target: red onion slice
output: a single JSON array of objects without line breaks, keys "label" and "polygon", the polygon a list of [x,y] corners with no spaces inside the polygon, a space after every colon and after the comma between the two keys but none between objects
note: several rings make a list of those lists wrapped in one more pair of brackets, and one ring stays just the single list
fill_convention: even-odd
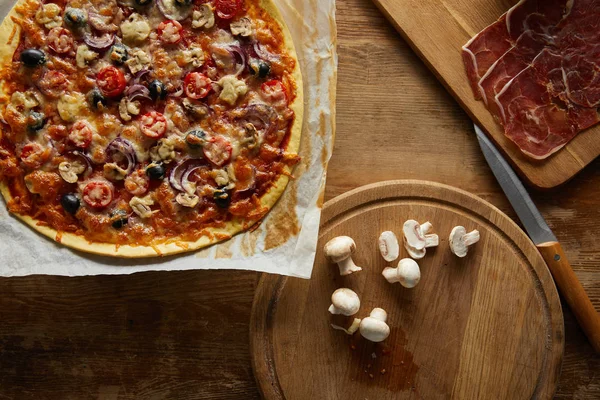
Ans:
[{"label": "red onion slice", "polygon": [[134,84],[126,89],[125,94],[130,102],[139,98],[149,100],[151,100],[150,93],[149,89],[145,86],[140,84]]},{"label": "red onion slice", "polygon": [[143,69],[135,74],[134,77],[133,83],[136,84],[141,84],[142,79],[144,79],[151,71],[148,69]]},{"label": "red onion slice", "polygon": [[127,166],[125,169],[128,174],[132,172],[137,162],[137,158],[133,144],[129,141],[120,137],[116,137],[108,146],[106,150],[107,158],[109,162],[114,162],[114,156],[118,153],[123,155],[127,161]]},{"label": "red onion slice", "polygon": [[95,50],[101,51],[105,51],[109,49],[115,42],[115,35],[111,33],[107,33],[100,37],[92,36],[90,33],[86,32],[83,38],[84,42],[91,48]]},{"label": "red onion slice", "polygon": [[[181,192],[185,192],[183,185],[183,181],[184,175],[188,179],[192,171],[207,164],[204,160],[200,159],[185,158],[176,165],[171,171],[169,175],[169,182],[173,188]],[[189,184],[189,181],[186,182]]]},{"label": "red onion slice", "polygon": [[253,46],[254,50],[259,58],[263,59],[263,60],[272,62],[276,62],[280,60],[280,56],[272,53],[265,49],[265,48],[261,43],[257,42],[255,42]]},{"label": "red onion slice", "polygon": [[[238,116],[237,119],[242,119],[254,125],[256,129],[263,130],[266,134],[276,128],[275,123],[278,117],[276,112],[271,106],[260,103],[251,104],[244,108]],[[260,122],[262,122],[262,127],[260,123]]]},{"label": "red onion slice", "polygon": [[180,5],[176,4],[176,0],[157,0],[156,2],[159,10],[165,18],[178,21],[181,21],[187,18],[191,15],[193,8],[191,5],[189,6]]}]

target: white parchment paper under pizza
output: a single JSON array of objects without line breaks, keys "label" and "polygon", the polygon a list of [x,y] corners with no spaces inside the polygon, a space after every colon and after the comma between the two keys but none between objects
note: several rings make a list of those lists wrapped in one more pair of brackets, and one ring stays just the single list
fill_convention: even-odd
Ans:
[{"label": "white parchment paper under pizza", "polygon": [[[305,278],[311,275],[316,247],[327,166],[332,150],[335,128],[335,91],[337,72],[335,13],[335,0],[274,0],[284,17],[293,38],[303,74],[305,108],[300,153],[302,160],[294,172],[294,178],[277,204],[255,229],[238,235],[227,241],[199,251],[177,256],[148,258],[136,260],[94,256],[72,250],[52,241],[37,233],[8,213],[4,203],[0,208],[0,276],[20,276],[34,274],[77,276],[105,274],[126,274],[143,271],[205,269],[230,269],[253,270]],[[0,3],[0,14],[3,18],[12,7],[13,1]]]}]

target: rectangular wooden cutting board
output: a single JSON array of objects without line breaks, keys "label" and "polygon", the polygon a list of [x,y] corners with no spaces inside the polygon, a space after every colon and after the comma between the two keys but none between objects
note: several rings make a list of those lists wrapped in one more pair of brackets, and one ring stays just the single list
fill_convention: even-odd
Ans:
[{"label": "rectangular wooden cutting board", "polygon": [[469,39],[494,21],[517,2],[514,0],[373,0],[409,44],[461,105],[473,120],[479,124],[494,140],[524,178],[533,186],[545,189],[552,188],[569,180],[600,154],[600,126],[595,126],[580,134],[557,153],[545,160],[533,160],[522,154],[514,144],[504,136],[502,127],[495,121],[482,102],[475,100],[465,72],[461,55],[461,48]]}]

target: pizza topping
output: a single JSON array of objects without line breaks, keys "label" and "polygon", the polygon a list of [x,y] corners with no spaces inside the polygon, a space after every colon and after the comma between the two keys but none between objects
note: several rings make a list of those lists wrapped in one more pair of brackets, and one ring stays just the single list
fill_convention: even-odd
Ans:
[{"label": "pizza topping", "polygon": [[186,143],[192,148],[200,148],[206,144],[206,134],[204,131],[200,130],[193,130],[188,133],[185,138]]},{"label": "pizza topping", "polygon": [[193,194],[185,193],[179,193],[176,197],[176,199],[177,203],[185,207],[192,208],[196,207],[198,204],[200,199],[197,195]]},{"label": "pizza topping", "polygon": [[39,112],[31,111],[33,112],[30,112],[27,118],[27,126],[29,131],[32,132],[36,132],[40,130],[44,127],[45,123],[45,116],[43,113]]},{"label": "pizza topping", "polygon": [[52,152],[51,149],[43,147],[41,144],[34,142],[30,142],[21,149],[19,157],[22,163],[27,167],[31,169],[37,169],[41,167],[50,157]]},{"label": "pizza topping", "polygon": [[150,96],[154,100],[164,100],[167,96],[168,92],[166,86],[159,80],[153,80],[153,81],[149,83],[148,87]]},{"label": "pizza topping", "polygon": [[41,6],[37,12],[35,17],[37,24],[44,25],[47,29],[51,29],[62,26],[61,9],[57,4],[52,3],[48,3]]},{"label": "pizza topping", "polygon": [[38,49],[25,49],[20,56],[20,60],[25,66],[30,67],[36,67],[45,64],[46,60],[46,56],[44,52]]},{"label": "pizza topping", "polygon": [[183,26],[178,21],[172,20],[168,20],[160,23],[158,27],[158,37],[164,44],[171,45],[179,43],[182,39],[183,30]]},{"label": "pizza topping", "polygon": [[181,21],[189,17],[192,13],[191,1],[183,0],[156,0],[159,10],[165,18],[176,21]]},{"label": "pizza topping", "polygon": [[146,175],[145,171],[140,169],[134,172],[128,176],[125,180],[124,185],[127,191],[132,194],[136,196],[140,196],[145,194],[148,190],[150,181],[149,177]]},{"label": "pizza topping", "polygon": [[219,79],[218,84],[223,88],[219,96],[219,99],[231,105],[235,104],[239,97],[244,95],[248,92],[248,88],[245,82],[236,78],[235,76],[229,75]]},{"label": "pizza topping", "polygon": [[246,17],[244,17],[230,24],[230,29],[233,35],[237,35],[245,37],[251,36],[252,32],[252,23],[250,19]]},{"label": "pizza topping", "polygon": [[113,162],[114,163],[106,163],[103,168],[104,176],[108,179],[112,181],[119,181],[124,179],[127,175],[127,170],[121,168],[118,164]]},{"label": "pizza topping", "polygon": [[220,167],[227,163],[231,159],[232,153],[232,147],[230,142],[220,135],[209,138],[203,147],[204,154],[207,160],[208,160],[213,164],[218,167]]},{"label": "pizza topping", "polygon": [[138,101],[132,101],[126,98],[122,98],[119,104],[119,112],[120,116],[123,120],[127,122],[132,120],[132,115],[135,116],[139,115],[141,108],[141,103]]},{"label": "pizza topping", "polygon": [[271,73],[271,68],[270,64],[266,61],[259,59],[254,58],[249,61],[248,65],[250,73],[260,78],[265,78]]},{"label": "pizza topping", "polygon": [[110,61],[118,65],[121,65],[127,61],[129,57],[128,52],[126,47],[120,43],[115,43],[111,48],[108,56]]},{"label": "pizza topping", "polygon": [[121,229],[126,225],[128,224],[128,216],[127,211],[126,211],[122,209],[116,209],[110,213],[110,216],[111,226],[116,229]]},{"label": "pizza topping", "polygon": [[85,107],[85,101],[84,97],[81,93],[73,92],[61,96],[57,103],[57,109],[60,116],[64,121],[68,122],[72,122],[80,116]]},{"label": "pizza topping", "polygon": [[98,57],[98,53],[91,51],[86,44],[77,47],[76,58],[76,63],[79,68],[87,68],[89,62],[94,60]]},{"label": "pizza topping", "polygon": [[114,194],[114,187],[110,182],[101,180],[95,180],[86,184],[83,189],[83,199],[91,208],[101,209],[106,207],[112,202]]},{"label": "pizza topping", "polygon": [[209,29],[213,27],[215,23],[215,19],[213,10],[209,4],[202,4],[198,10],[194,10],[192,16],[192,27],[195,29],[204,28]]},{"label": "pizza topping", "polygon": [[[134,147],[130,141],[121,137],[118,137],[110,143],[106,149],[107,160],[112,161],[112,163],[120,167],[117,169],[113,168],[109,168],[108,174],[115,174],[124,176],[132,172],[137,162],[137,159]],[[106,168],[103,172],[107,173]],[[122,169],[119,165],[124,167]]]},{"label": "pizza topping", "polygon": [[146,114],[141,118],[140,123],[140,128],[143,134],[152,139],[158,139],[164,136],[167,130],[168,125],[166,119],[163,114],[153,111]]},{"label": "pizza topping", "polygon": [[78,175],[79,175],[85,172],[87,168],[85,164],[78,160],[73,161],[69,161],[61,162],[58,168],[60,176],[68,183],[74,183],[78,181]]},{"label": "pizza topping", "polygon": [[88,148],[91,143],[93,134],[94,133],[92,127],[88,121],[82,120],[78,120],[72,127],[68,137],[71,144],[72,144],[76,147],[83,149]]},{"label": "pizza topping", "polygon": [[87,32],[83,36],[84,42],[91,48],[98,51],[105,51],[111,47],[115,42],[116,39],[114,34],[110,33],[106,33],[101,36],[95,36]]},{"label": "pizza topping", "polygon": [[132,52],[128,60],[125,61],[125,63],[131,72],[131,73],[136,74],[143,70],[150,65],[151,61],[150,57],[144,50],[139,49],[133,52]]},{"label": "pizza topping", "polygon": [[142,198],[136,196],[130,200],[129,204],[133,211],[140,217],[144,219],[151,217],[154,212],[151,210],[150,206],[154,205],[154,200],[150,196],[146,196]]},{"label": "pizza topping", "polygon": [[187,49],[182,51],[183,61],[186,65],[190,65],[195,68],[199,68],[204,64],[205,58],[204,52],[201,47],[196,45],[192,45]]},{"label": "pizza topping", "polygon": [[216,13],[219,18],[224,19],[230,19],[234,18],[237,14],[239,10],[240,6],[240,0],[216,0],[215,3]]},{"label": "pizza topping", "polygon": [[122,71],[112,66],[110,66],[103,69],[98,73],[97,78],[97,83],[99,88],[103,94],[107,97],[116,97],[121,95],[125,89],[127,83],[124,75]]},{"label": "pizza topping", "polygon": [[271,104],[277,108],[286,107],[288,102],[288,98],[286,90],[282,82],[278,80],[271,80],[266,82],[261,85],[261,94],[264,99]]},{"label": "pizza topping", "polygon": [[[114,24],[110,22],[110,17],[105,16],[92,11],[90,11],[89,18],[89,25],[94,29],[100,32],[117,32],[119,28]],[[116,14],[113,18],[121,20],[124,18],[122,12],[122,10],[118,10]]]},{"label": "pizza topping", "polygon": [[225,209],[229,208],[229,207],[231,203],[231,198],[229,193],[230,192],[225,189],[219,189],[214,191],[213,196],[216,205],[220,208]]},{"label": "pizza topping", "polygon": [[200,99],[205,97],[209,94],[212,89],[211,85],[212,81],[205,75],[201,73],[197,72],[193,72],[188,74],[185,78],[184,83],[184,91],[187,97],[194,99]]},{"label": "pizza topping", "polygon": [[78,197],[74,194],[72,193],[67,193],[62,196],[60,202],[65,211],[70,214],[74,215],[78,210],[80,206],[80,201]]},{"label": "pizza topping", "polygon": [[98,88],[93,88],[87,95],[87,99],[92,108],[98,110],[102,110],[106,107],[107,103],[107,102],[106,98]]},{"label": "pizza topping", "polygon": [[67,29],[59,27],[51,29],[48,34],[47,39],[47,43],[50,48],[55,52],[61,54],[68,53],[74,49],[74,42],[73,38],[71,34]]},{"label": "pizza topping", "polygon": [[122,23],[120,27],[123,41],[127,43],[134,44],[140,43],[147,39],[151,31],[150,25],[148,23],[140,14],[132,13],[126,21]]},{"label": "pizza topping", "polygon": [[211,111],[209,107],[205,104],[201,102],[192,100],[187,98],[182,101],[182,105],[186,112],[194,118],[197,119],[201,119],[207,116]]},{"label": "pizza topping", "polygon": [[153,180],[161,180],[164,178],[166,171],[164,165],[161,163],[151,163],[146,169],[146,173],[149,178]]},{"label": "pizza topping", "polygon": [[64,16],[64,20],[67,26],[74,28],[81,28],[85,26],[88,20],[87,14],[84,10],[77,8],[68,8],[65,12]]}]

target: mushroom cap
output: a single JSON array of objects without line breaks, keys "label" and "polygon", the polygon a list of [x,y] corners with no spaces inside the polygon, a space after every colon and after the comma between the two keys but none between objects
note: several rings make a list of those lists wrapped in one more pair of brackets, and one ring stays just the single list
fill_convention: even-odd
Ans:
[{"label": "mushroom cap", "polygon": [[353,239],[347,236],[339,236],[332,239],[325,244],[324,249],[325,255],[333,262],[337,263],[349,257],[356,250],[356,245]]},{"label": "mushroom cap", "polygon": [[416,286],[419,282],[421,277],[420,270],[419,266],[414,260],[407,258],[400,260],[398,265],[397,272],[400,284],[407,288],[412,288]]},{"label": "mushroom cap", "polygon": [[403,226],[403,231],[405,243],[406,243],[411,247],[417,250],[422,250],[426,245],[426,241],[421,229],[420,225],[417,221],[413,220],[407,220]]},{"label": "mushroom cap", "polygon": [[341,314],[346,316],[350,316],[356,314],[360,308],[360,301],[359,297],[355,292],[350,289],[346,288],[342,288],[335,290],[331,297],[332,304],[335,308],[333,313],[331,307],[329,311],[333,314]]},{"label": "mushroom cap", "polygon": [[363,319],[360,324],[360,333],[364,338],[373,342],[380,342],[386,339],[390,333],[390,329],[385,321],[387,318],[387,313],[382,308],[374,308],[369,317]]}]

